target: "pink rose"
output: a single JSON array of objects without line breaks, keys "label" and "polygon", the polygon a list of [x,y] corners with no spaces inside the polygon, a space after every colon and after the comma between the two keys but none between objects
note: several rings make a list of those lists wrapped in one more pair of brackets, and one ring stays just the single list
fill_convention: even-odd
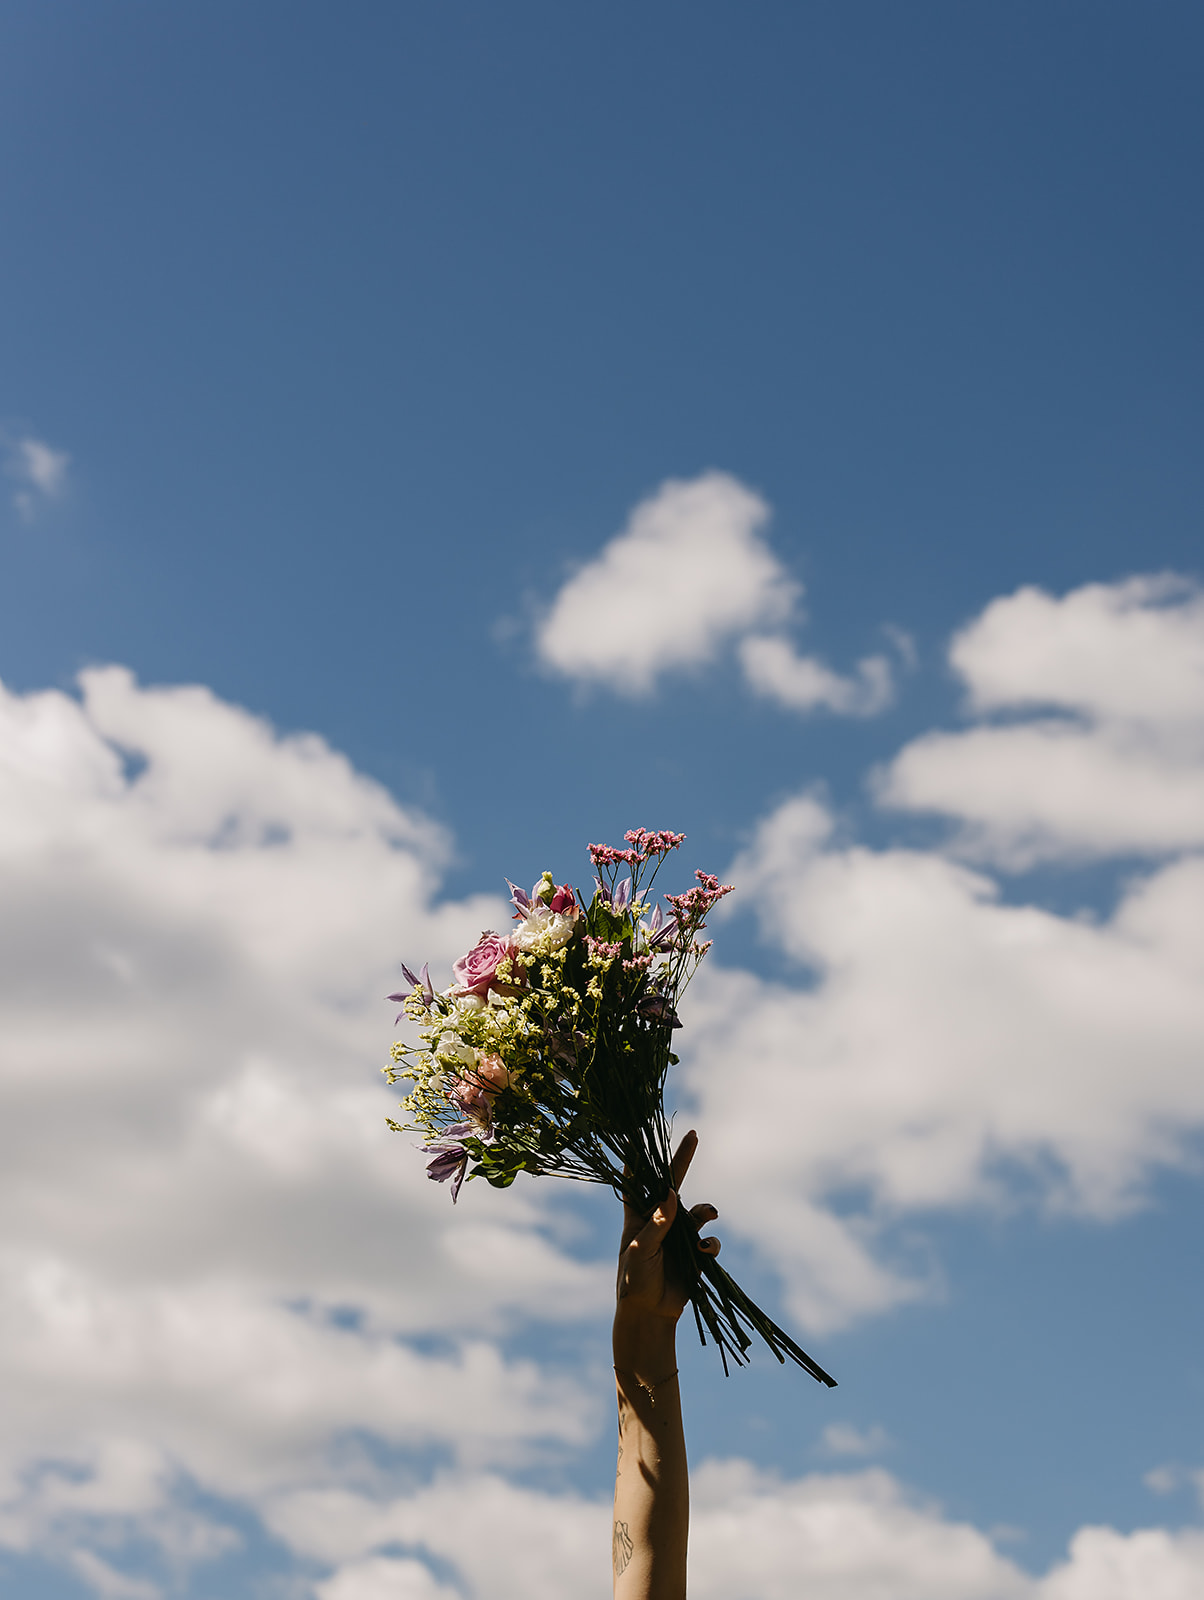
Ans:
[{"label": "pink rose", "polygon": [[511,940],[502,938],[494,932],[486,932],[475,947],[453,965],[452,972],[457,988],[464,993],[485,994],[493,982],[500,963],[514,956],[515,948]]}]

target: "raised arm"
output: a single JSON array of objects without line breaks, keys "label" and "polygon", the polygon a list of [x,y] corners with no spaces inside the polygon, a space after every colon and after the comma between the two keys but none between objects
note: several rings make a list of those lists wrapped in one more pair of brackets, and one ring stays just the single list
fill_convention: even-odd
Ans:
[{"label": "raised arm", "polygon": [[[613,1343],[619,1431],[613,1530],[614,1593],[617,1600],[685,1600],[689,1505],[687,1463],[676,1360],[676,1325],[688,1301],[686,1287],[667,1278],[662,1244],[677,1212],[677,1193],[698,1144],[692,1131],[682,1141],[673,1160],[674,1188],[648,1220],[626,1207],[619,1265]],[[691,1207],[691,1214],[700,1226],[719,1215],[713,1205]],[[699,1249],[717,1255],[717,1239],[699,1241]]]}]

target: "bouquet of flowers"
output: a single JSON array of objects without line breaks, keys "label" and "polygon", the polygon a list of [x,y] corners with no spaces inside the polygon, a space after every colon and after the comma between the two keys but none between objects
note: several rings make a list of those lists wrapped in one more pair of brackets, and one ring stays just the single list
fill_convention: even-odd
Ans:
[{"label": "bouquet of flowers", "polygon": [[[389,1122],[396,1131],[422,1131],[430,1179],[450,1183],[453,1203],[467,1175],[506,1188],[522,1170],[606,1184],[642,1215],[650,1215],[672,1185],[670,1129],[663,1102],[667,1071],[678,1059],[671,1049],[680,997],[711,944],[700,939],[710,909],[732,889],[700,870],[694,887],[654,905],[652,891],[659,868],[685,835],[636,829],[625,834],[626,847],[588,846],[597,875],[590,903],[546,872],[529,894],[511,883],[515,925],[505,935],[490,931],[452,967],[453,984],[437,993],[425,965],[418,976],[402,966],[410,991],[392,996],[418,1031],[420,1044],[395,1043],[386,1076],[414,1084],[403,1104],[410,1123]],[[755,1332],[783,1363],[788,1357],[828,1386],[835,1381],[753,1302],[714,1258],[697,1250],[696,1223],[681,1206],[664,1244],[670,1269],[689,1289],[700,1339],[713,1338],[727,1372],[729,1358],[742,1365]]]}]

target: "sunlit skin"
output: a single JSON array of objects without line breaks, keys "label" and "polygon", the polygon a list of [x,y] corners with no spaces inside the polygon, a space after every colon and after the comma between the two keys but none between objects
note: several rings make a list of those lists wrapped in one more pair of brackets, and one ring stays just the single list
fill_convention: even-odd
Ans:
[{"label": "sunlit skin", "polygon": [[[618,1443],[613,1530],[614,1593],[617,1600],[682,1600],[685,1595],[689,1508],[688,1472],[676,1359],[676,1326],[688,1302],[688,1287],[667,1276],[662,1245],[677,1212],[679,1190],[698,1145],[697,1135],[692,1130],[681,1140],[672,1163],[673,1188],[649,1219],[626,1206],[618,1267],[613,1346],[618,1414]],[[717,1218],[716,1207],[704,1203],[689,1209],[699,1227]],[[719,1240],[705,1237],[698,1248],[711,1256],[719,1253]]]}]

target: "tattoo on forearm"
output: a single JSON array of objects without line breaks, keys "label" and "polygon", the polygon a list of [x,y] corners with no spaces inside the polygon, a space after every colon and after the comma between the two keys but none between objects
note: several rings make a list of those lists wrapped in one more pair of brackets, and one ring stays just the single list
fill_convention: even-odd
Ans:
[{"label": "tattoo on forearm", "polygon": [[630,1561],[633,1551],[633,1545],[626,1521],[615,1521],[613,1531],[613,1563],[615,1576],[621,1575]]}]

